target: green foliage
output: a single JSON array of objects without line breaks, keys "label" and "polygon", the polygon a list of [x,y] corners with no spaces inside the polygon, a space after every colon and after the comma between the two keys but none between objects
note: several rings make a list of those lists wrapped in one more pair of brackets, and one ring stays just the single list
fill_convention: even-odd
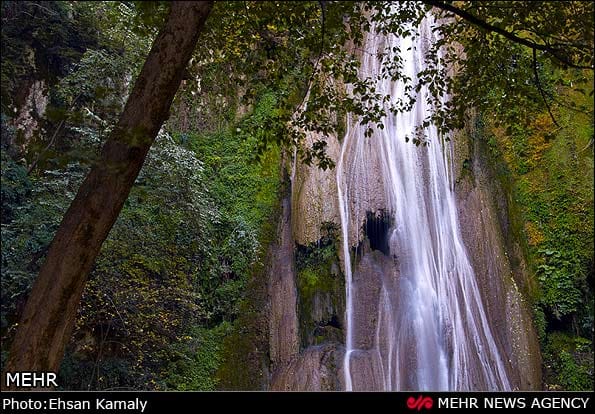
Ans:
[{"label": "green foliage", "polygon": [[[266,310],[269,299],[268,285],[269,281],[269,272],[267,268],[272,258],[268,248],[277,238],[277,222],[280,216],[281,198],[289,197],[287,181],[281,181],[274,192],[276,198],[271,205],[269,219],[262,222],[259,233],[259,244],[262,248],[258,251],[258,258],[251,268],[251,275],[245,287],[245,294],[239,306],[240,310],[239,316],[234,322],[232,331],[225,339],[223,345],[223,353],[224,359],[216,374],[219,389],[230,390],[263,389],[267,381],[269,360],[268,349],[269,314]],[[277,170],[276,177],[280,176]]]},{"label": "green foliage", "polygon": [[533,304],[533,322],[539,342],[542,347],[546,340],[547,334],[546,329],[547,331],[547,323],[545,314],[540,304]]},{"label": "green foliage", "polygon": [[[541,299],[547,310],[557,318],[573,314],[586,323],[580,323],[583,333],[589,332],[586,321],[590,312],[588,304],[592,302],[592,290],[587,287],[586,279],[592,268],[593,236],[593,180],[592,155],[585,151],[581,152],[592,136],[592,124],[589,118],[573,114],[560,107],[560,121],[568,125],[554,135],[556,141],[539,138],[545,131],[524,133],[527,150],[523,152],[514,151],[519,159],[517,171],[520,175],[517,187],[517,199],[524,208],[527,222],[526,228],[538,276],[543,290]],[[583,128],[591,128],[591,133]]]},{"label": "green foliage", "polygon": [[583,278],[579,275],[574,275],[572,270],[581,269],[580,263],[574,263],[570,260],[577,260],[567,253],[563,256],[562,252],[546,249],[537,251],[544,259],[544,263],[537,266],[538,277],[543,290],[541,300],[544,305],[551,309],[555,317],[559,318],[563,315],[567,315],[576,312],[581,301],[581,292],[576,285]]},{"label": "green foliage", "polygon": [[[238,315],[237,300],[229,299],[241,294],[251,267],[266,247],[259,243],[259,230],[270,217],[277,200],[277,190],[279,186],[279,167],[280,153],[277,147],[271,146],[266,150],[260,150],[260,162],[256,161],[255,156],[258,152],[259,138],[244,132],[243,126],[248,123],[252,125],[252,131],[264,131],[274,107],[266,95],[251,114],[234,127],[214,133],[201,135],[193,134],[177,137],[195,151],[204,164],[205,173],[209,178],[208,184],[214,201],[221,207],[218,221],[214,227],[215,237],[211,242],[210,275],[200,286],[203,295],[212,299],[216,319],[232,320]],[[227,281],[226,285],[220,282]]]},{"label": "green foliage", "polygon": [[[534,298],[534,319],[540,339],[547,373],[546,380],[548,387],[568,389],[583,389],[592,382],[593,370],[584,367],[592,366],[592,355],[584,352],[575,353],[573,342],[592,335],[593,319],[593,153],[587,150],[592,143],[593,131],[593,103],[581,85],[583,75],[574,71],[554,71],[552,77],[561,81],[555,92],[560,96],[553,109],[559,126],[555,125],[548,113],[535,107],[522,109],[527,112],[519,119],[518,105],[500,109],[513,115],[503,117],[512,123],[502,125],[494,120],[488,122],[492,134],[488,143],[493,157],[503,159],[507,168],[499,171],[511,180],[510,192],[519,211],[521,233],[526,237],[529,263],[535,273],[539,288]],[[563,343],[557,340],[562,337],[569,339]],[[573,81],[574,77],[582,78],[580,82]],[[561,102],[574,102],[568,106]]]},{"label": "green foliage", "polygon": [[38,122],[39,127],[26,142],[18,137],[20,146],[11,148],[25,158],[27,167],[34,167],[35,173],[48,169],[62,168],[75,158],[82,162],[89,162],[88,153],[79,151],[79,131],[93,128],[91,135],[97,135],[95,130],[103,129],[101,136],[114,124],[123,107],[128,91],[139,71],[156,31],[154,25],[160,23],[168,7],[164,4],[159,5],[124,2],[27,2],[2,2],[2,112],[12,115],[22,108],[33,80],[42,80],[45,87],[42,93],[50,98],[44,114],[30,113]]},{"label": "green foliage", "polygon": [[[168,12],[169,12],[169,2],[163,1],[136,1],[132,3],[136,12],[134,15],[134,24],[131,26],[137,35],[146,37],[150,35],[156,36],[158,30],[162,27]],[[126,4],[127,8],[132,5]]]},{"label": "green foliage", "polygon": [[67,164],[75,160],[83,164],[90,164],[95,161],[99,146],[111,129],[122,109],[128,92],[127,73],[131,65],[130,59],[110,49],[87,49],[77,63],[71,65],[69,73],[57,81],[49,90],[49,104],[45,112],[44,125],[39,134],[34,134],[25,147],[25,156],[32,172],[37,173],[46,169],[62,168]]},{"label": "green foliage", "polygon": [[[320,139],[311,147],[303,146],[304,130],[316,131],[326,134],[339,128],[338,123],[333,114],[340,101],[332,98],[339,95],[339,89],[321,80],[331,73],[347,72],[346,78],[357,80],[357,60],[343,49],[344,44],[353,36],[361,39],[361,30],[355,28],[367,20],[361,15],[359,4],[350,2],[221,2],[215,4],[195,56],[192,71],[201,75],[190,81],[197,87],[188,85],[191,92],[205,90],[212,95],[211,104],[249,105],[260,99],[264,90],[278,91],[276,112],[267,127],[272,133],[265,137],[298,149],[298,156],[307,163],[317,162],[323,168],[333,167],[333,161],[326,156],[324,140]],[[308,93],[308,105],[303,104]],[[345,29],[346,22],[353,30]],[[197,115],[204,117],[204,111]]]},{"label": "green foliage", "polygon": [[[199,165],[188,151],[177,154],[171,141],[162,138],[141,176],[151,189],[137,187],[107,241],[92,273],[81,308],[72,346],[79,357],[92,354],[99,359],[103,351],[109,357],[126,355],[145,370],[155,361],[139,361],[145,352],[158,359],[159,351],[178,336],[185,322],[199,318],[202,314],[192,288],[192,276],[196,270],[200,247],[208,244],[199,237],[207,234],[206,227],[211,220],[202,185],[197,176],[200,172]],[[3,296],[3,335],[9,334],[14,322],[15,309],[28,292],[59,222],[87,171],[79,165],[71,163],[66,169],[49,171],[35,180],[27,203],[19,207],[16,216],[2,228],[2,278]],[[168,198],[167,185],[173,183],[187,186],[174,197]],[[78,351],[80,335],[92,337],[85,351]],[[99,375],[101,367],[94,370],[105,382],[92,383],[96,387],[103,388],[111,379]],[[78,382],[78,378],[74,377],[62,383],[67,387]],[[155,166],[170,166],[169,172],[160,172]],[[112,344],[109,352],[103,348],[106,342]],[[116,349],[113,343],[120,343],[124,349]],[[138,201],[144,197],[149,206]],[[144,378],[137,377],[137,386]]]},{"label": "green foliage", "polygon": [[544,350],[544,356],[546,360],[546,379],[550,389],[558,389],[582,391],[591,391],[593,388],[593,378],[594,370],[592,354],[593,350],[592,346],[592,342],[587,339],[580,337],[566,335],[562,333],[552,333],[549,337]]},{"label": "green foliage", "polygon": [[212,329],[196,327],[191,330],[188,335],[183,337],[181,342],[175,345],[172,359],[167,370],[172,375],[165,380],[167,388],[183,391],[189,390],[198,391],[210,391],[215,390],[218,384],[218,380],[215,375],[222,361],[222,341],[229,334],[231,326],[227,321]]},{"label": "green foliage", "polygon": [[580,365],[571,354],[565,351],[562,351],[559,356],[559,364],[557,368],[559,372],[558,381],[565,389],[569,390],[592,391],[593,387],[593,368],[591,364],[590,370],[588,366]]},{"label": "green foliage", "polygon": [[[267,127],[275,117],[276,96],[268,94],[239,128],[249,124],[252,131],[232,132],[233,128],[208,136],[174,134],[178,142],[163,134],[158,138],[117,221],[104,244],[88,282],[76,326],[62,369],[61,382],[66,389],[152,388],[212,388],[215,366],[208,363],[219,351],[209,345],[211,356],[164,370],[165,362],[190,353],[189,349],[215,341],[209,330],[213,328],[219,344],[228,330],[216,328],[236,319],[251,268],[265,250],[259,243],[259,234],[277,201],[279,150],[275,147],[274,131]],[[35,62],[26,60],[29,45],[53,36],[66,42],[66,47],[77,46],[77,54],[55,45],[62,63],[52,68],[45,128],[27,147],[27,164],[37,166],[31,175],[8,155],[14,150],[14,132],[2,116],[2,337],[10,340],[18,315],[58,224],[123,105],[125,96],[169,7],[165,2],[112,3],[101,2],[78,5],[62,2],[44,4],[3,2],[3,35],[3,49],[12,47],[3,57],[3,87],[17,88],[20,77],[37,76]],[[28,24],[47,24],[30,38],[22,35],[18,26],[26,14],[35,12],[38,17]],[[101,33],[90,41],[72,32],[82,28]],[[260,131],[268,131],[268,144],[259,148],[260,162],[256,163],[253,155],[264,138]],[[35,46],[31,56],[35,61],[42,53]],[[187,339],[202,329],[199,342]],[[53,19],[61,20],[64,27],[55,27]]]},{"label": "green foliage", "polygon": [[[343,278],[338,266],[339,261],[338,254],[338,229],[334,223],[324,223],[323,228],[324,235],[321,239],[306,246],[298,245],[295,258],[296,262],[297,277],[296,282],[298,291],[299,303],[298,307],[300,324],[301,336],[304,347],[316,343],[320,343],[326,340],[336,340],[342,335],[336,333],[334,328],[341,324],[337,321],[342,319]],[[325,316],[327,320],[315,320],[313,315],[321,312],[315,312],[313,307],[317,297],[328,297],[335,311]]]},{"label": "green foliage", "polygon": [[[84,303],[90,307],[84,309],[78,324],[93,326],[111,324],[112,335],[126,346],[114,352],[136,359],[131,372],[147,387],[186,389],[212,389],[215,385],[213,376],[220,360],[219,351],[209,333],[195,334],[199,326],[209,327],[237,318],[247,279],[258,252],[258,231],[270,213],[271,204],[276,198],[278,155],[268,154],[269,164],[252,164],[250,147],[255,142],[231,135],[222,140],[219,136],[189,138],[188,143],[195,148],[197,155],[162,136],[162,142],[154,149],[119,219],[105,244],[94,273],[99,277],[90,281]],[[188,362],[189,349],[195,349],[198,345],[207,347],[193,361]],[[163,372],[160,367],[165,360],[180,360]],[[216,338],[219,344],[228,330],[222,330]],[[205,162],[198,162],[197,157],[203,158]],[[196,336],[204,339],[190,340]]]},{"label": "green foliage", "polygon": [[232,126],[217,133],[201,135],[188,135],[184,139],[189,147],[196,151],[198,157],[203,161],[205,170],[209,177],[213,190],[213,195],[224,208],[228,220],[245,216],[246,225],[258,228],[268,216],[276,198],[276,191],[279,185],[278,164],[280,153],[279,148],[272,144],[262,149],[260,138],[271,133],[267,129],[276,109],[274,97],[267,93],[256,106],[253,112],[242,120],[235,128]]},{"label": "green foliage", "polygon": [[1,178],[1,187],[0,187],[2,203],[0,212],[1,216],[1,220],[3,224],[11,221],[15,216],[19,207],[24,203],[31,190],[31,183],[27,175],[27,170],[23,166],[16,163],[9,157],[5,151],[2,151],[1,158],[1,169],[2,173]]},{"label": "green foliage", "polygon": [[[61,218],[83,178],[84,172],[75,163],[63,171],[48,171],[46,179],[41,181],[29,178],[20,166],[2,152],[2,173],[3,209],[11,214],[3,217],[1,237],[2,243],[2,275],[1,280],[2,292],[1,321],[2,336],[12,335],[16,321],[17,309],[22,308],[47,249]],[[10,197],[4,198],[5,190]],[[4,181],[8,182],[5,189]],[[20,172],[15,175],[15,170]]]},{"label": "green foliage", "polygon": [[279,100],[274,93],[268,92],[261,96],[251,114],[239,123],[236,132],[243,139],[250,140],[255,149],[254,153],[261,157],[267,149],[281,144],[284,135],[286,131],[281,125],[281,110],[278,106]]},{"label": "green foliage", "polygon": [[73,66],[69,74],[61,79],[54,95],[54,100],[61,103],[65,109],[75,107],[80,108],[85,107],[87,114],[98,116],[102,118],[106,118],[111,121],[119,114],[123,107],[123,95],[127,92],[124,84],[126,80],[126,73],[129,68],[130,62],[123,56],[107,50],[88,49],[82,56],[79,62]]},{"label": "green foliage", "polygon": [[307,246],[300,246],[296,253],[296,265],[298,272],[308,270],[312,273],[316,273],[316,270],[323,270],[319,267],[325,268],[328,263],[337,258],[337,240],[338,234],[336,226],[332,223],[328,223],[326,227],[326,234],[318,241]]},{"label": "green foliage", "polygon": [[[268,152],[262,164],[253,163],[248,146],[255,143],[237,136],[220,141],[221,146],[202,147],[210,156],[203,165],[192,150],[181,147],[166,135],[161,135],[154,146],[122,212],[103,247],[86,288],[75,330],[63,368],[61,384],[68,389],[125,387],[129,388],[214,387],[213,376],[217,366],[198,359],[195,365],[172,365],[169,370],[163,370],[164,361],[174,360],[188,347],[197,347],[200,342],[188,341],[189,332],[236,319],[248,275],[259,251],[258,232],[272,210],[278,181],[278,151]],[[2,205],[15,213],[10,222],[3,225],[2,238],[2,335],[11,335],[16,307],[28,292],[61,217],[73,197],[87,169],[73,163],[63,170],[47,171],[30,185],[26,174],[14,174],[15,164],[8,158],[3,165],[3,180],[11,178],[13,185],[2,187],[12,194],[27,194],[22,188],[32,187],[25,203],[17,197]],[[207,359],[217,358],[218,348],[211,347]],[[221,342],[226,330],[221,328],[217,341]]]},{"label": "green foliage", "polygon": [[160,26],[168,9],[165,2],[140,1],[136,2],[87,2],[84,6],[92,16],[101,34],[97,50],[109,51],[123,57],[127,63],[125,72],[133,81],[137,76]]},{"label": "green foliage", "polygon": [[67,74],[72,64],[78,60],[87,48],[97,44],[97,27],[85,4],[74,2],[60,2],[7,1],[2,4],[2,112],[9,113],[9,107],[21,104],[14,99],[19,96],[19,88],[34,74],[36,78],[46,79],[52,85],[57,79]]},{"label": "green foliage", "polygon": [[[444,91],[451,94],[451,100],[438,104],[438,112],[433,117],[433,122],[446,129],[463,125],[469,115],[468,108],[473,107],[485,113],[498,114],[497,120],[504,125],[526,122],[528,117],[537,110],[545,110],[558,98],[553,87],[558,81],[554,75],[554,68],[575,65],[593,71],[593,4],[585,2],[535,2],[525,1],[503,2],[428,2],[430,5],[441,4],[477,19],[473,23],[467,18],[454,18],[452,10],[439,12],[440,16],[447,17],[436,29],[441,38],[426,54],[428,68],[422,72],[435,96],[443,96]],[[517,37],[517,43],[489,28],[491,26]],[[452,68],[456,68],[454,75],[449,78],[445,74]],[[585,80],[581,80],[582,86],[589,87]],[[460,54],[461,45],[465,52]]]},{"label": "green foliage", "polygon": [[[526,116],[533,108],[545,108],[544,97],[551,102],[553,96],[551,72],[544,70],[544,63],[552,60],[559,64],[567,61],[579,66],[592,64],[593,31],[593,6],[584,2],[548,2],[542,7],[530,2],[516,2],[504,5],[500,2],[459,2],[455,6],[485,23],[516,34],[527,42],[535,42],[540,48],[534,60],[531,49],[464,19],[450,18],[451,14],[433,9],[440,16],[450,16],[432,29],[439,35],[437,43],[425,53],[425,68],[409,80],[403,70],[401,58],[393,49],[378,53],[382,68],[378,75],[359,74],[359,55],[366,31],[402,36],[419,35],[417,26],[433,2],[220,2],[215,5],[195,57],[192,71],[199,74],[187,86],[192,95],[203,90],[210,94],[203,106],[237,105],[239,96],[243,104],[252,103],[266,89],[282,91],[278,98],[278,112],[270,128],[286,132],[276,135],[276,140],[296,149],[301,160],[309,164],[315,162],[323,168],[333,167],[333,161],[327,157],[324,137],[344,130],[344,114],[351,113],[366,129],[367,137],[377,128],[383,129],[384,111],[378,103],[389,99],[376,91],[377,81],[389,78],[407,83],[406,94],[390,111],[398,112],[410,109],[421,87],[427,84],[436,112],[408,139],[417,145],[424,143],[424,128],[434,123],[442,133],[464,124],[469,106],[505,115],[501,109],[513,106],[519,108],[518,117]],[[316,132],[320,138],[307,148],[304,143],[305,131]],[[466,53],[459,53],[461,44]]]},{"label": "green foliage", "polygon": [[[351,113],[367,128],[366,135],[370,135],[374,128],[383,129],[384,112],[378,102],[388,98],[375,92],[377,80],[390,78],[408,83],[406,96],[390,110],[397,112],[409,109],[422,85],[427,85],[433,96],[432,104],[438,109],[410,139],[417,145],[423,143],[423,129],[433,123],[442,131],[461,126],[469,107],[506,114],[499,109],[513,105],[519,108],[520,116],[535,107],[544,108],[544,101],[553,98],[551,73],[543,69],[545,62],[568,63],[587,67],[592,64],[593,20],[592,4],[585,2],[546,2],[537,6],[533,2],[495,3],[460,2],[449,6],[473,16],[479,21],[516,35],[523,41],[540,46],[534,59],[530,49],[466,19],[444,19],[434,28],[440,39],[425,55],[425,68],[412,79],[405,77],[399,55],[387,50],[379,53],[383,68],[378,76],[360,79],[358,54],[366,31],[374,30],[382,34],[418,35],[416,27],[430,7],[441,2],[216,2],[198,46],[183,89],[187,96],[177,99],[188,103],[199,102],[190,118],[203,119],[217,111],[229,116],[228,108],[254,103],[266,89],[278,91],[276,113],[269,124],[274,140],[297,148],[297,154],[306,163],[316,162],[323,168],[333,167],[334,163],[326,154],[325,136],[343,131],[344,114]],[[130,63],[131,75],[136,75],[140,63],[168,9],[166,2],[100,2],[82,5],[55,1],[50,8],[28,1],[21,11],[12,1],[8,5],[3,8],[7,17],[42,10],[34,18],[50,20],[66,14],[69,24],[78,27],[88,22],[102,31],[97,50],[121,50]],[[305,131],[316,131],[320,136],[309,148],[304,145]],[[77,35],[50,28],[44,36],[71,38]],[[457,68],[453,76],[445,76],[452,66]],[[466,48],[463,55],[457,45]],[[347,51],[346,43],[355,46]]]},{"label": "green foliage", "polygon": [[[131,374],[138,386],[154,388],[159,386],[160,368],[171,352],[170,345],[178,342],[188,328],[196,323],[203,323],[209,319],[209,305],[197,289],[206,266],[205,259],[209,252],[210,223],[217,220],[217,209],[212,203],[205,188],[201,165],[192,152],[178,147],[168,136],[164,135],[158,139],[115,225],[103,246],[87,286],[80,311],[75,336],[91,330],[96,335],[94,352],[104,352],[107,357],[124,356],[132,361]],[[102,349],[106,341],[112,344],[108,351]],[[99,382],[94,387],[103,388],[106,384]],[[102,326],[103,336],[97,330]],[[96,371],[103,370],[100,364]],[[104,381],[110,381],[105,374]]]}]

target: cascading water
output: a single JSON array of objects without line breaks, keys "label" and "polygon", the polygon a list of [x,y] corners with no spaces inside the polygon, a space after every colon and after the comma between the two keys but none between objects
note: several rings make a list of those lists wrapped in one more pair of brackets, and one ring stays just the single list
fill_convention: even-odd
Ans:
[{"label": "cascading water", "polygon": [[[411,111],[385,117],[383,130],[377,130],[372,137],[364,137],[364,127],[349,119],[337,169],[337,178],[346,280],[346,352],[344,361],[345,385],[346,390],[372,389],[395,390],[507,390],[511,388],[505,360],[490,327],[473,269],[462,240],[453,190],[449,142],[442,142],[434,127],[425,128],[428,146],[417,146],[405,141],[405,136],[414,136],[415,129],[430,113],[427,88],[422,88]],[[378,270],[388,267],[376,266],[380,281],[372,294],[362,281],[368,276],[357,277],[357,263],[352,263],[351,250],[361,239],[359,231],[365,218],[360,207],[365,199],[383,199],[383,209],[393,217],[387,236],[390,249],[388,262],[395,271]],[[371,33],[367,37],[361,68],[362,75],[379,74],[380,64],[376,56],[379,51],[397,50],[402,59],[404,74],[413,80],[424,67],[423,52],[432,40],[432,17],[426,17],[419,28],[419,36],[412,38],[400,38]],[[388,79],[378,82],[378,91],[396,100],[405,95],[405,84]],[[374,317],[363,318],[357,308],[360,301],[374,299]],[[375,337],[367,346],[359,333],[366,330],[365,324],[373,325]],[[374,196],[373,191],[383,192],[382,196]]]}]

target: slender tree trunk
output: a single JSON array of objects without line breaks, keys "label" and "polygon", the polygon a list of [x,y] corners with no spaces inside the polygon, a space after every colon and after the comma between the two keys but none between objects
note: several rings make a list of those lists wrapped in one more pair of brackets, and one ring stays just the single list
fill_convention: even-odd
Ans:
[{"label": "slender tree trunk", "polygon": [[[170,12],[164,26],[156,38],[116,127],[103,146],[99,162],[93,166],[80,188],[76,197],[67,211],[51,244],[45,261],[35,282],[17,329],[5,369],[9,372],[20,371],[58,371],[66,346],[70,339],[80,301],[87,278],[102,245],[118,216],[159,130],[168,116],[170,107],[198,38],[212,7],[212,1],[172,2]],[[5,374],[1,380],[4,387]]]}]

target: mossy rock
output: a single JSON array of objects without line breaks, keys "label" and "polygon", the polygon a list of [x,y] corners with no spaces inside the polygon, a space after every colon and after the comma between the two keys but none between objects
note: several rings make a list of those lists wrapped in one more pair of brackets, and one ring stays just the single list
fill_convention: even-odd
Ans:
[{"label": "mossy rock", "polygon": [[326,235],[316,242],[305,246],[297,245],[296,257],[299,325],[302,349],[312,345],[330,342],[343,342],[343,332],[342,323],[345,306],[344,299],[344,276],[340,270],[337,249],[337,228],[332,225],[327,225],[324,231]]}]

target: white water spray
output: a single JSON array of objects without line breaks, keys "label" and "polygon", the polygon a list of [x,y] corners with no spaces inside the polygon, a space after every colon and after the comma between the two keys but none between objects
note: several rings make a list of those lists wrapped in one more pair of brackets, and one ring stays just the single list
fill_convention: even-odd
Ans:
[{"label": "white water spray", "polygon": [[[346,391],[370,387],[370,378],[357,378],[363,375],[354,365],[354,356],[359,352],[369,355],[374,388],[390,390],[507,390],[511,388],[504,362],[490,326],[472,267],[462,240],[453,190],[450,142],[442,142],[434,126],[424,129],[429,145],[419,147],[405,140],[405,136],[414,136],[415,129],[431,113],[427,88],[421,88],[411,112],[385,116],[383,130],[376,130],[372,137],[364,137],[365,127],[349,118],[337,170],[337,179],[346,281],[346,349],[344,365]],[[355,339],[360,324],[353,309],[363,294],[354,279],[356,264],[352,263],[353,232],[363,224],[357,206],[361,199],[374,191],[383,191],[384,209],[392,215],[393,222],[388,235],[391,255],[399,272],[383,276],[378,298],[378,314],[375,320],[376,337],[372,348],[360,349]],[[432,40],[431,16],[422,22],[416,39],[369,34],[364,45],[366,52],[362,59],[361,74],[379,74],[380,63],[376,57],[377,52],[397,48],[402,59],[404,74],[414,81],[418,72],[424,68],[423,52]],[[378,83],[377,90],[384,95],[390,94],[395,102],[405,95],[405,84],[388,79]],[[366,188],[367,183],[384,183],[376,188]],[[379,169],[369,168],[374,163],[379,164]]]}]

